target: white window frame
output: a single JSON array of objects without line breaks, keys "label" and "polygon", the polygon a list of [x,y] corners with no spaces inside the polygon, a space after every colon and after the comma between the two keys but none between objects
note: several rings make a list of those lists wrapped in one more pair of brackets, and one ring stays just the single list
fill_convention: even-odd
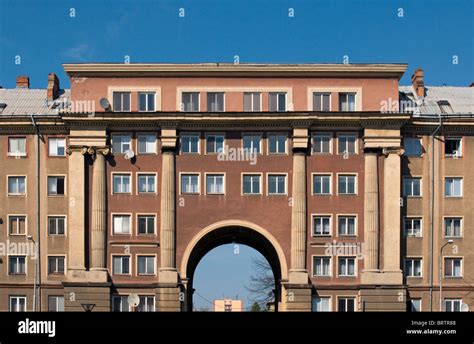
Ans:
[{"label": "white window frame", "polygon": [[[285,133],[272,132],[267,134],[267,155],[288,155],[288,135]],[[279,137],[277,136],[282,136],[285,138],[284,151],[285,152],[271,152],[270,149],[270,138],[273,137]],[[277,148],[279,148],[279,144],[277,142]]]},{"label": "white window frame", "polygon": [[[337,296],[337,301],[336,299],[337,307],[337,311],[340,312],[350,312],[348,311],[347,311],[347,302],[348,300],[352,300],[354,303],[354,310],[352,311],[356,312],[357,310],[357,296],[351,296],[339,295],[341,296]],[[339,308],[339,302],[344,299],[345,300],[344,302],[344,306],[346,309],[344,311]]]},{"label": "white window frame", "polygon": [[[358,234],[358,219],[357,214],[337,214],[337,236],[340,237],[356,237]],[[340,222],[341,218],[345,218],[346,219],[345,224],[346,222],[346,226],[348,226],[348,219],[353,217],[354,221],[354,234],[341,234],[340,231]]]},{"label": "white window frame", "polygon": [[[338,111],[343,112],[354,112],[359,111],[358,108],[358,93],[354,91],[341,91],[339,92],[338,93]],[[347,101],[348,95],[353,95],[354,97],[354,109],[352,110],[348,110],[350,109],[343,110],[341,107],[341,96],[345,95],[347,104],[349,103]]]},{"label": "white window frame", "polygon": [[[262,110],[262,92],[244,92],[243,95],[243,111],[246,112],[261,112]],[[251,102],[250,106],[252,110],[248,111],[245,110],[245,96],[246,94],[250,94],[251,96]],[[260,101],[260,105],[258,110],[255,110],[254,107],[254,95],[258,94]]]},{"label": "white window frame", "polygon": [[[332,214],[311,214],[311,229],[312,237],[316,238],[319,237],[331,237],[333,234],[333,218]],[[317,218],[321,218],[319,219],[328,218],[329,220],[329,233],[327,234],[323,233],[319,234],[315,233],[316,226],[315,225],[315,219]],[[321,224],[321,228],[323,229],[324,227],[322,223]]]},{"label": "white window frame", "polygon": [[451,140],[459,140],[459,152],[458,152],[455,154],[446,154],[446,152],[444,149],[444,156],[450,158],[462,158],[463,154],[463,138],[461,137],[456,136],[452,137],[445,137],[444,140],[444,145],[446,145],[446,141]]},{"label": "white window frame", "polygon": [[[333,133],[331,132],[315,132],[311,134],[311,154],[314,155],[329,155],[333,154]],[[316,152],[315,149],[315,139],[318,137],[325,137],[329,138],[329,152]]]},{"label": "white window frame", "polygon": [[[155,133],[138,133],[137,136],[137,150],[139,155],[144,155],[157,154],[157,134]],[[140,139],[144,137],[147,138],[153,136],[154,138],[153,151],[148,151],[148,141],[145,138],[145,147],[147,150],[146,152],[141,151],[140,148]]]},{"label": "white window frame", "polygon": [[[225,152],[226,144],[226,137],[224,133],[205,133],[205,154],[208,155],[214,155],[218,154],[223,153]],[[221,152],[217,149],[215,137],[222,137],[223,139],[222,148],[222,152]],[[214,137],[214,146],[215,150],[213,151],[209,151],[208,148],[209,147],[208,142],[208,138],[211,138],[209,137]]]},{"label": "white window frame", "polygon": [[[112,172],[111,185],[111,189],[112,195],[132,195],[133,189],[133,180],[132,182],[133,177],[131,172],[120,172],[116,171],[118,172]],[[124,177],[128,177],[129,179],[129,188],[130,188],[129,192],[123,192],[115,191],[114,186],[114,182],[116,177],[121,179],[121,185],[122,185],[121,189],[123,189],[123,183]]]},{"label": "white window frame", "polygon": [[[403,196],[409,198],[419,198],[423,197],[423,180],[421,176],[403,176],[403,181],[402,188]],[[415,180],[419,180],[420,190],[420,194],[418,195],[413,195],[413,190],[414,190],[412,181],[414,181]],[[405,193],[405,183],[410,180],[410,187],[411,191],[409,195]]]},{"label": "white window frame", "polygon": [[[404,267],[403,265],[404,271],[404,276],[407,278],[423,278],[423,264],[424,262],[422,257],[406,257],[404,260]],[[416,276],[415,264],[418,260],[419,261],[419,265],[420,269],[419,268],[420,274]],[[408,275],[407,263],[408,264],[410,264],[412,269],[413,275]]]},{"label": "white window frame", "polygon": [[[7,226],[7,230],[8,236],[17,236],[15,237],[23,236],[27,236],[28,234],[28,216],[25,214],[8,214],[7,217],[7,222],[8,220]],[[24,217],[25,219],[25,234],[12,234],[11,232],[11,228],[10,224],[11,222],[11,218],[17,218],[20,217]],[[18,226],[17,224],[17,228],[18,230]]]},{"label": "white window frame", "polygon": [[259,139],[259,143],[258,150],[256,153],[253,145],[253,140],[251,141],[252,143],[249,153],[253,154],[262,155],[263,151],[262,148],[263,134],[261,133],[242,133],[242,140],[241,138],[242,143],[242,147],[243,151],[246,151],[246,148],[244,146],[244,137],[249,136],[254,137],[258,137]]},{"label": "white window frame", "polygon": [[[7,196],[10,197],[23,197],[27,196],[27,176],[25,175],[7,175],[6,178],[6,184]],[[11,192],[10,187],[9,189],[10,183],[10,178],[16,178],[17,180],[17,188],[19,187],[18,180],[19,179],[21,178],[24,179],[24,192],[22,193]]]},{"label": "white window frame", "polygon": [[[403,219],[403,232],[405,237],[408,238],[422,238],[423,236],[423,220],[422,216],[413,216],[409,215],[411,216],[405,216]],[[420,230],[419,235],[416,235],[416,233],[414,233],[414,221],[416,221],[417,220],[421,221],[420,222]],[[409,231],[407,230],[406,225],[406,221],[410,221],[410,226]]]},{"label": "white window frame", "polygon": [[[444,181],[444,197],[447,198],[462,198],[463,196],[463,190],[464,178],[461,176],[445,176]],[[456,180],[460,180],[460,195],[454,195],[453,193],[454,189],[454,185],[453,181],[455,181]],[[447,191],[446,184],[448,180],[450,180],[452,181],[451,191],[451,195],[447,196]]]},{"label": "white window frame", "polygon": [[[133,221],[132,214],[130,213],[111,213],[111,235],[128,236],[132,235],[133,227]],[[117,217],[128,217],[129,219],[129,232],[123,232],[123,219],[121,224],[122,228],[120,232],[115,231],[115,218]]]},{"label": "white window frame", "polygon": [[[112,298],[112,305],[111,305],[113,313],[114,312],[130,312],[131,308],[127,301],[128,295],[113,295]],[[120,305],[120,310],[116,310],[115,307],[115,301],[116,299],[120,299],[121,300]],[[127,310],[122,310],[123,302],[124,301],[125,301],[127,305]],[[122,275],[118,275],[116,276],[120,276]]]},{"label": "white window frame", "polygon": [[[180,99],[181,101],[179,105],[179,110],[182,112],[200,112],[201,102],[201,93],[198,91],[181,91],[180,94]],[[197,94],[197,110],[186,110],[186,107],[184,102],[183,99],[184,94],[189,94],[187,93]]]},{"label": "white window frame", "polygon": [[[225,195],[226,193],[226,174],[222,172],[209,172],[204,174],[204,184],[205,182],[204,190],[206,195]],[[222,192],[208,192],[208,179],[207,181],[208,176],[217,176],[222,177],[223,184],[223,188]]]},{"label": "white window frame", "polygon": [[[28,260],[26,255],[18,254],[12,254],[7,256],[8,261],[8,265],[7,270],[9,276],[27,276],[28,274]],[[17,266],[19,266],[18,264],[18,260],[19,258],[23,258],[24,260],[24,272],[11,272],[11,263],[10,259],[13,259],[11,258],[16,258],[17,260]]]},{"label": "white window frame", "polygon": [[[459,311],[461,311],[462,303],[463,305],[463,300],[459,298],[444,298],[444,302],[443,303],[444,309],[440,311],[442,311],[447,312],[447,304],[450,303],[451,303],[451,307],[449,308],[453,309],[454,307],[453,308],[454,303],[459,303]],[[450,312],[457,312],[452,310],[448,312]]]},{"label": "white window frame", "polygon": [[[137,276],[156,276],[157,270],[157,255],[155,254],[137,254],[136,257],[136,272]],[[152,273],[148,272],[142,273],[144,272],[139,272],[139,262],[140,258],[152,258],[153,260],[153,271]],[[147,270],[147,260],[145,263],[145,270]]]},{"label": "white window frame", "polygon": [[[152,91],[138,91],[137,94],[137,102],[138,112],[156,112],[156,92]],[[140,96],[141,94],[145,94],[146,95],[145,99],[146,98],[145,106],[146,110],[140,110],[140,104],[141,106],[140,100]],[[154,110],[149,110],[149,99],[148,95],[151,95],[149,94],[153,95],[153,106]]]},{"label": "white window frame", "polygon": [[[287,173],[283,173],[274,172],[270,173],[267,173],[267,196],[283,196],[288,194],[288,175]],[[283,177],[284,179],[284,189],[283,193],[271,193],[270,190],[270,177],[273,177],[271,176]],[[277,190],[278,188],[278,181],[277,183]]]},{"label": "white window frame", "polygon": [[[133,93],[129,90],[116,90],[112,91],[112,104],[113,112],[131,112],[132,110],[132,100],[131,93]],[[120,101],[120,109],[116,109],[115,106],[115,93],[119,93],[121,94]],[[128,94],[129,100],[129,104],[130,108],[127,110],[123,109],[124,107],[124,97],[127,93]]]},{"label": "white window frame", "polygon": [[[136,235],[139,236],[147,236],[156,235],[157,231],[157,214],[155,213],[137,213],[136,216]],[[153,218],[154,220],[153,232],[151,233],[140,233],[139,228],[140,230],[140,218],[144,218],[143,217],[149,218]],[[148,231],[148,220],[146,224],[147,229]]]},{"label": "white window frame", "polygon": [[[200,195],[201,193],[201,176],[200,172],[180,172],[179,175],[179,194],[182,195]],[[198,183],[197,186],[197,192],[183,192],[182,187],[183,187],[182,178],[186,176],[196,176],[197,178]]]},{"label": "white window frame", "polygon": [[[226,110],[226,93],[223,91],[207,91],[206,94],[206,103],[207,101],[206,108],[207,106],[206,111],[209,112],[225,112]],[[222,94],[223,103],[222,106],[222,110],[211,110],[210,107],[209,96],[212,95],[214,96],[214,102],[215,100],[218,105],[217,98],[219,94]]]},{"label": "white window frame", "polygon": [[[140,312],[139,308],[141,306],[145,307],[145,310],[148,306],[152,306],[152,311],[150,312],[155,312],[156,308],[155,307],[155,295],[139,295],[140,301],[140,303],[138,307],[137,308],[137,312]],[[151,299],[153,300],[153,304],[151,305],[148,304],[148,300]],[[142,299],[145,299],[145,303],[142,303]],[[149,311],[144,311],[147,312]]]},{"label": "white window frame", "polygon": [[[47,175],[47,196],[50,197],[63,197],[67,196],[67,175],[63,175],[49,174],[51,175]],[[64,180],[64,194],[58,194],[57,191],[57,179],[59,178],[63,178]],[[49,184],[50,177],[51,178],[56,178],[56,194],[54,194],[50,193]]]},{"label": "white window frame", "polygon": [[[312,306],[311,308],[312,312],[331,312],[332,310],[332,298],[331,296],[319,295],[317,296],[312,296]],[[315,301],[316,299],[323,300],[321,299],[328,300],[328,310],[316,310],[315,307]]]},{"label": "white window frame", "polygon": [[[26,136],[8,136],[7,139],[7,156],[12,157],[27,157],[28,147],[28,141]],[[11,144],[11,140],[18,140],[22,138],[25,142],[25,151],[23,152],[18,151],[18,152],[11,151],[12,146]],[[20,145],[16,144],[18,148],[19,146]]]},{"label": "white window frame", "polygon": [[[332,92],[328,91],[312,91],[311,94],[312,111],[330,112],[332,108]],[[328,95],[329,97],[329,109],[327,110],[323,110],[323,106],[322,97],[321,100],[321,105],[320,103],[321,110],[315,110],[315,106],[314,99],[316,94],[324,95]]]},{"label": "white window frame", "polygon": [[[340,277],[351,277],[349,278],[357,277],[358,275],[358,270],[357,257],[355,256],[337,256],[337,276]],[[352,259],[354,262],[354,275],[342,274],[339,267],[340,264],[339,263],[340,259],[347,259],[345,260]],[[348,271],[348,266],[350,265],[347,265],[347,269]]]},{"label": "white window frame", "polygon": [[[197,155],[201,154],[201,134],[199,133],[181,133],[180,136],[180,154],[185,155]],[[183,151],[183,146],[184,148],[183,142],[183,138],[186,137],[197,137],[197,152],[189,152]],[[191,145],[187,148],[191,148],[193,146]]]},{"label": "white window frame", "polygon": [[[148,173],[149,172],[139,172],[136,177],[136,181],[137,185],[136,186],[137,194],[142,195],[153,194],[157,194],[157,174],[152,172]],[[147,182],[147,190],[148,190],[148,185],[149,187],[148,181],[150,178],[154,180],[154,191],[145,191],[140,191],[140,178],[143,178],[141,177],[145,177]]]},{"label": "white window frame", "polygon": [[[9,312],[27,312],[28,311],[27,304],[27,298],[26,296],[18,295],[9,295]],[[24,300],[25,308],[23,311],[21,310],[13,310],[12,303],[13,299],[16,299],[17,301],[17,305],[20,303],[18,302],[20,299]]]},{"label": "white window frame", "polygon": [[[410,311],[413,312],[422,312],[422,298],[410,298]],[[415,307],[415,303],[419,303],[418,308],[418,310],[416,306]]]},{"label": "white window frame", "polygon": [[[337,155],[341,155],[343,156],[347,154],[350,155],[358,155],[359,153],[359,138],[358,133],[354,132],[341,132],[336,135],[337,140],[336,145],[337,143],[336,151]],[[340,144],[340,139],[343,137],[354,137],[354,152],[349,152],[347,151],[348,147],[348,142],[346,139],[345,144],[345,149],[343,152],[339,152]]]},{"label": "white window frame", "polygon": [[[49,137],[48,140],[48,156],[51,157],[65,157],[66,155],[66,153],[67,141],[65,137]],[[58,155],[58,148],[60,147],[58,144],[59,141],[63,141],[64,142],[62,147],[64,148],[64,154],[60,155],[59,153]],[[56,148],[56,152],[52,152],[52,147]],[[56,144],[52,146],[52,142],[56,142]]]},{"label": "white window frame", "polygon": [[[464,264],[464,258],[459,256],[443,256],[443,278],[452,279],[459,279],[464,277],[464,270],[463,272]],[[460,266],[459,271],[460,269],[460,274],[459,276],[451,275],[446,275],[446,263],[447,259],[451,261],[451,271],[454,272],[453,265],[455,260],[459,260],[460,262]]]},{"label": "white window frame", "polygon": [[[312,195],[315,196],[329,196],[333,194],[333,188],[332,173],[330,172],[324,173],[326,172],[318,172],[316,173],[312,173],[312,177],[311,180],[312,184],[311,187]],[[314,179],[318,177],[322,178],[327,177],[329,177],[329,193],[316,193],[315,190],[316,181]]]},{"label": "white window frame", "polygon": [[[271,112],[285,112],[289,111],[288,96],[288,92],[284,91],[276,91],[274,92],[268,92],[268,111]],[[270,99],[271,95],[276,95],[276,110],[270,110]],[[282,111],[279,110],[280,106],[280,99],[279,95],[284,93],[285,97],[285,109]]]},{"label": "white window frame", "polygon": [[[337,195],[348,196],[353,196],[358,194],[358,175],[357,173],[345,172],[343,173],[337,173],[337,185],[336,183],[337,191]],[[341,193],[341,190],[339,190],[339,178],[342,177],[353,177],[355,178],[354,183],[354,193]],[[348,185],[347,178],[346,180],[346,186]]]},{"label": "white window frame", "polygon": [[[131,133],[113,133],[112,135],[111,133],[112,152],[114,155],[125,154],[126,150],[133,150],[133,138]],[[129,138],[128,143],[120,139],[120,149],[121,150],[117,151],[114,149],[114,141],[116,141],[117,137],[127,137]],[[125,144],[129,146],[129,148],[127,149],[124,148]]]},{"label": "white window frame", "polygon": [[[312,255],[311,258],[312,265],[311,268],[312,269],[311,271],[312,277],[318,277],[316,278],[325,277],[332,277],[333,275],[333,268],[332,257],[330,256],[316,255]],[[328,267],[329,274],[325,275],[318,275],[315,273],[316,261],[317,260],[318,260],[322,262],[324,260],[329,260],[329,269]]]},{"label": "white window frame", "polygon": [[[48,236],[55,237],[62,237],[66,236],[67,230],[67,215],[60,215],[48,214],[47,217],[47,228]],[[50,220],[55,219],[56,219],[56,228],[58,228],[58,223],[57,219],[60,219],[61,217],[64,221],[64,233],[62,234],[51,234],[50,229]]]},{"label": "white window frame", "polygon": [[[67,262],[66,255],[61,254],[57,255],[53,254],[54,255],[47,255],[47,267],[46,265],[47,271],[47,275],[50,276],[66,276],[67,274]],[[64,260],[63,264],[64,266],[64,270],[61,274],[60,272],[54,273],[56,272],[51,273],[49,269],[50,265],[49,266],[50,259],[56,259],[56,264],[55,262],[56,268],[57,271],[59,267],[59,259],[63,259]]]},{"label": "white window frame", "polygon": [[[463,230],[464,218],[461,216],[443,216],[443,237],[448,238],[462,238],[463,236]],[[446,233],[447,226],[446,228],[446,221],[448,220],[455,220],[459,220],[460,222],[460,236],[448,235]]]},{"label": "white window frame", "polygon": [[[48,311],[51,312],[63,312],[65,311],[64,308],[65,307],[64,302],[64,296],[58,295],[48,295]],[[53,310],[50,309],[50,300],[53,300],[51,299],[55,299],[55,309]],[[58,305],[59,305],[58,299],[59,300],[62,299],[63,309],[59,309]]]},{"label": "white window frame", "polygon": [[[131,276],[132,274],[132,256],[128,254],[112,254],[111,257],[111,271],[112,275],[117,276]],[[127,273],[123,273],[123,263],[121,259],[120,268],[120,273],[115,273],[115,265],[114,258],[128,258],[128,268],[129,272]]]},{"label": "white window frame", "polygon": [[[243,172],[241,175],[241,195],[246,196],[256,196],[263,195],[264,189],[262,174],[262,173],[247,172]],[[258,193],[253,192],[251,193],[245,193],[244,188],[244,177],[246,176],[259,177],[259,189],[260,189]],[[254,185],[252,180],[251,185]],[[253,191],[253,186],[251,187]]]}]

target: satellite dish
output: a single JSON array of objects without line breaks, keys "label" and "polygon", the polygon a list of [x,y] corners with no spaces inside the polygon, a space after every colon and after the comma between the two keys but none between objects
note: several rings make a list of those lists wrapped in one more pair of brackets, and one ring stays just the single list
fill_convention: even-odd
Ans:
[{"label": "satellite dish", "polygon": [[140,299],[138,295],[134,293],[133,293],[129,295],[127,299],[129,306],[135,308],[139,305],[140,301]]},{"label": "satellite dish", "polygon": [[99,102],[101,107],[105,110],[107,111],[110,110],[110,102],[105,98],[101,98]]},{"label": "satellite dish", "polygon": [[461,312],[469,312],[469,305],[465,303],[462,303],[461,306]]},{"label": "satellite dish", "polygon": [[130,160],[130,159],[134,158],[135,154],[133,150],[127,150],[126,152],[125,150],[124,156],[126,160]]}]

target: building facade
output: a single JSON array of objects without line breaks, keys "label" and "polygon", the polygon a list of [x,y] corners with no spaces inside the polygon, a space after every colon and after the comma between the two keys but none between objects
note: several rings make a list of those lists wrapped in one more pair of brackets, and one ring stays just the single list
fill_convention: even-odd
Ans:
[{"label": "building facade", "polygon": [[213,248],[226,243],[241,243],[255,248],[268,259],[275,277],[275,309],[281,311],[348,311],[465,310],[473,305],[473,227],[474,154],[473,88],[425,87],[421,69],[414,72],[411,87],[399,87],[399,81],[408,66],[401,64],[309,64],[305,65],[211,64],[65,64],[72,89],[61,90],[56,76],[49,75],[47,91],[29,90],[27,77],[19,77],[16,90],[0,90],[0,181],[0,239],[4,247],[0,268],[0,310],[82,310],[94,304],[94,311],[128,311],[127,295],[140,295],[139,311],[192,311],[194,270],[202,257]]}]

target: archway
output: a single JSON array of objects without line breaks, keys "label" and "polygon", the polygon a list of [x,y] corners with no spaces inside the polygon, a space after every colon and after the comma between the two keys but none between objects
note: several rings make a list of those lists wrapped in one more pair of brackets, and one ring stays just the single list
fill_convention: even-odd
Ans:
[{"label": "archway", "polygon": [[262,254],[266,258],[270,265],[275,279],[275,310],[278,311],[278,304],[281,300],[281,279],[287,279],[288,274],[286,260],[282,249],[274,237],[267,231],[261,227],[250,222],[235,220],[229,220],[216,223],[201,230],[188,245],[183,255],[180,270],[180,275],[186,286],[186,311],[192,311],[193,297],[193,279],[196,268],[201,259],[210,251],[215,248],[222,245],[232,243],[246,245],[253,248]]}]

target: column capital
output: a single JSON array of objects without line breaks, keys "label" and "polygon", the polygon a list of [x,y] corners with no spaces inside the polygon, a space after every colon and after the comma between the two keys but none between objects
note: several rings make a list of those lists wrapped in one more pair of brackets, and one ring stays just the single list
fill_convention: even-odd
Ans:
[{"label": "column capital", "polygon": [[391,154],[397,154],[398,156],[402,156],[404,153],[405,152],[403,148],[401,147],[386,147],[388,148],[383,148],[382,153],[383,155],[387,156]]},{"label": "column capital", "polygon": [[66,154],[70,155],[75,152],[79,152],[83,155],[89,154],[87,155],[93,155],[99,153],[105,156],[111,153],[110,147],[104,146],[105,147],[87,146],[69,146],[66,150]]}]

